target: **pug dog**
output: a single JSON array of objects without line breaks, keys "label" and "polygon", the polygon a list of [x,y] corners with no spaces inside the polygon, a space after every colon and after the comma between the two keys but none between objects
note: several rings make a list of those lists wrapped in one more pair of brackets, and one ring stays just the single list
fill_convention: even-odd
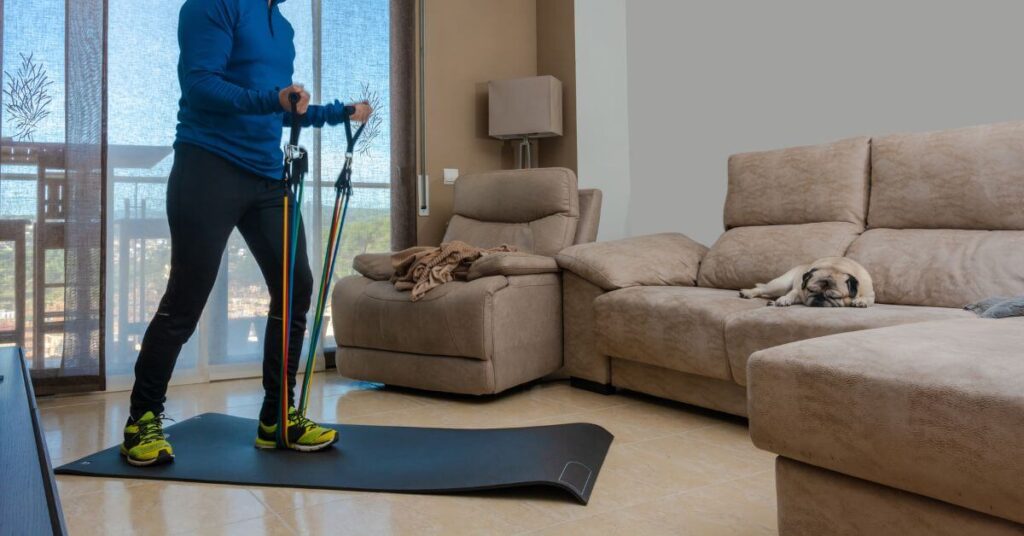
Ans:
[{"label": "pug dog", "polygon": [[875,299],[872,280],[866,269],[858,263],[845,257],[827,257],[810,264],[798,266],[767,283],[758,283],[755,288],[740,290],[740,296],[744,298],[770,298],[768,305],[782,307],[800,303],[810,307],[867,307],[873,304]]}]

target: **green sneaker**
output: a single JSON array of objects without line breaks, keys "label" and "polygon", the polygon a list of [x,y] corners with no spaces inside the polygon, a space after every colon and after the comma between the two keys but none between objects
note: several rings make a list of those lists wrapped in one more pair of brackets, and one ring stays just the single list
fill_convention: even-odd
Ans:
[{"label": "green sneaker", "polygon": [[129,464],[136,466],[147,466],[168,463],[172,462],[174,458],[173,449],[165,437],[162,426],[163,415],[157,416],[151,412],[147,412],[133,422],[129,420],[124,429],[124,441],[120,447],[120,452]]},{"label": "green sneaker", "polygon": [[[306,452],[318,451],[329,447],[338,441],[338,434],[336,430],[321,426],[301,415],[300,416],[294,407],[289,409],[288,426],[289,448],[297,451]],[[277,436],[278,428],[277,424],[269,425],[259,422],[258,431],[255,446],[261,449],[278,449]]]}]

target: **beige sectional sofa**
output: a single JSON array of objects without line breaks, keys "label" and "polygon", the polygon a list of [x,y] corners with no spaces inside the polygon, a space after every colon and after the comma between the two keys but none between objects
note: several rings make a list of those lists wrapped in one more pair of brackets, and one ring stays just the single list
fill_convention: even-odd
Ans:
[{"label": "beige sectional sofa", "polygon": [[[850,139],[824,145],[736,155],[729,159],[724,235],[709,249],[677,233],[568,247],[556,257],[563,270],[565,360],[577,386],[604,389],[621,387],[749,417],[754,444],[780,454],[777,466],[780,532],[791,534],[1023,534],[1024,525],[1024,319],[983,320],[961,309],[965,304],[991,296],[1024,294],[1024,122],[936,132]],[[736,290],[771,279],[793,266],[831,255],[846,255],[862,263],[874,278],[877,304],[866,309],[773,308],[738,296]]]}]

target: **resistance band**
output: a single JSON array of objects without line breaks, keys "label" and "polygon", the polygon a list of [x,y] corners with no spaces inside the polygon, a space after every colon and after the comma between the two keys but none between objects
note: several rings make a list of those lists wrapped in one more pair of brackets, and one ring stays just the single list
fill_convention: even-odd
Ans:
[{"label": "resistance band", "polygon": [[318,343],[323,325],[323,319],[333,277],[337,256],[341,246],[342,234],[350,198],[353,192],[351,177],[354,148],[365,127],[363,122],[353,134],[350,116],[355,111],[354,107],[346,106],[344,123],[347,145],[343,167],[335,183],[335,199],[327,245],[325,252],[323,267],[310,341],[298,412],[304,416],[306,412]]},{"label": "resistance band", "polygon": [[[281,404],[277,439],[279,446],[290,447],[290,441],[287,434],[288,413],[290,328],[296,252],[301,224],[301,205],[303,196],[305,177],[308,171],[308,161],[306,149],[298,145],[301,129],[301,117],[297,109],[299,94],[293,93],[288,97],[291,104],[291,128],[289,144],[285,148],[283,231],[282,280],[283,292],[281,382]],[[364,122],[353,135],[350,117],[356,110],[353,106],[345,106],[344,122],[347,144],[344,166],[335,184],[336,195],[321,280],[298,411],[300,415],[305,415],[308,402],[309,391],[326,304],[342,234],[349,201],[352,193],[351,170],[354,147],[363,130]]]}]

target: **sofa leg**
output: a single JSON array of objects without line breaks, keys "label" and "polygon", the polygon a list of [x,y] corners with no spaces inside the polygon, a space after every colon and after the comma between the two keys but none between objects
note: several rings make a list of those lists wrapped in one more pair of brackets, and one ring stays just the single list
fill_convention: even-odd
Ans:
[{"label": "sofa leg", "polygon": [[616,388],[611,384],[605,384],[577,377],[570,377],[570,385],[573,387],[593,392],[604,395],[610,395],[616,393]]}]

